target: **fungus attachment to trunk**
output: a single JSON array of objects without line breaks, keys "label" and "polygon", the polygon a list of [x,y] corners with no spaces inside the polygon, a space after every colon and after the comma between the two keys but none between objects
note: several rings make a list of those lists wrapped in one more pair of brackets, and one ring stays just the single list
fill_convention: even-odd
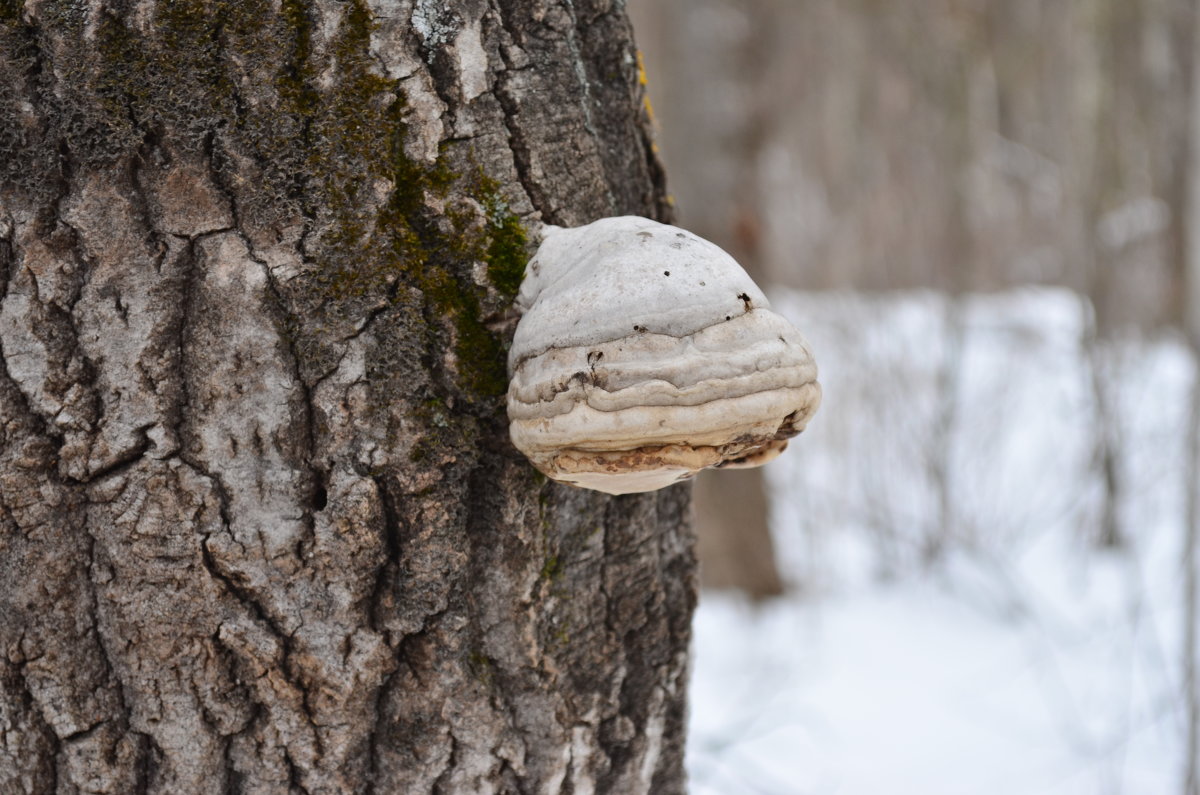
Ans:
[{"label": "fungus attachment to trunk", "polygon": [[801,432],[821,401],[816,365],[807,341],[787,320],[770,310],[768,300],[738,264],[720,248],[688,232],[644,218],[627,216],[603,219],[579,228],[544,227],[541,245],[529,263],[516,302],[522,314],[509,355],[508,412],[512,442],[541,472],[556,480],[613,494],[651,491],[688,478],[708,467],[759,466],[780,454],[791,437]]}]

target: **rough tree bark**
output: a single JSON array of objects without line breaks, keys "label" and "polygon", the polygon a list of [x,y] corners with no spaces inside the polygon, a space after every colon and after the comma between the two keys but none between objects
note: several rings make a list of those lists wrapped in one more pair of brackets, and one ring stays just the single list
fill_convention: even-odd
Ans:
[{"label": "rough tree bark", "polygon": [[620,1],[596,0],[0,0],[0,793],[681,792],[686,658],[695,587],[686,487],[619,499],[547,484],[508,445],[502,399],[507,312],[529,247],[525,230],[538,219],[570,225],[621,212],[663,216],[663,182],[648,139],[629,24]]}]

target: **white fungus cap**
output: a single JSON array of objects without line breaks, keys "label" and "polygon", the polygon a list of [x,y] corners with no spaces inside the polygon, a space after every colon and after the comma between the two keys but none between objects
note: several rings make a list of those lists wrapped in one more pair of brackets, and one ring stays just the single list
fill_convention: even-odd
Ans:
[{"label": "white fungus cap", "polygon": [[613,494],[651,491],[690,477],[705,467],[758,466],[780,454],[788,438],[801,432],[821,401],[817,370],[807,341],[789,322],[770,310],[768,300],[737,263],[717,246],[683,230],[638,216],[608,218],[574,229],[546,226],[540,247],[529,264],[516,303],[522,314],[508,358],[510,381],[507,400],[511,439],[539,470],[556,480]]}]

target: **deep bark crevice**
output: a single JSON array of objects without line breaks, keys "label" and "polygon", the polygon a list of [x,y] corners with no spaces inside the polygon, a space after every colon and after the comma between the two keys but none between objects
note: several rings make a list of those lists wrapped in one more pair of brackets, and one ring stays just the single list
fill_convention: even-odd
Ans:
[{"label": "deep bark crevice", "polygon": [[[503,112],[503,121],[519,184],[535,209],[541,212],[543,221],[547,223],[559,223],[555,209],[550,206],[546,194],[532,177],[531,145],[525,140],[520,120],[520,110],[513,92],[509,86],[510,74],[519,70],[508,54],[502,41],[499,48],[504,64],[504,70],[496,75],[494,92],[498,103]],[[503,0],[489,0],[495,19],[513,47],[520,47],[520,31],[507,19]]]}]

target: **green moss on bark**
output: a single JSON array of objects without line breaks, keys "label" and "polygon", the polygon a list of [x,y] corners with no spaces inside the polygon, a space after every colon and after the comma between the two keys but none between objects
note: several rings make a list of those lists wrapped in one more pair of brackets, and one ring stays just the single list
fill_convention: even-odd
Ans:
[{"label": "green moss on bark", "polygon": [[495,181],[484,177],[482,200],[487,211],[490,227],[486,257],[489,279],[496,289],[509,300],[514,299],[519,289],[529,257],[527,234],[519,219],[509,208],[508,204]]}]

